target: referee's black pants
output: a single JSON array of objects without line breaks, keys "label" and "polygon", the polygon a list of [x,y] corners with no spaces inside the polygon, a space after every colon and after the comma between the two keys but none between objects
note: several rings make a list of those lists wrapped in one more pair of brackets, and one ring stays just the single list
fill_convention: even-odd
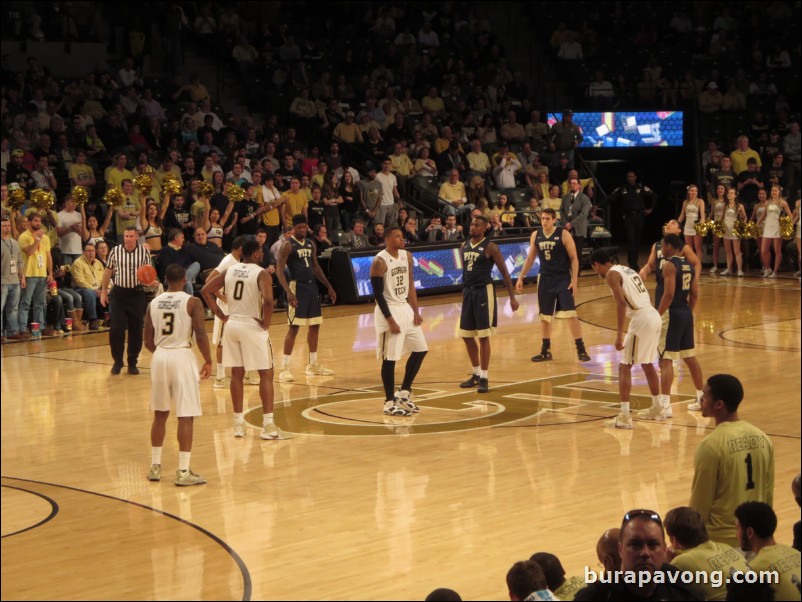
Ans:
[{"label": "referee's black pants", "polygon": [[143,342],[144,313],[146,308],[147,300],[145,291],[118,287],[113,287],[110,294],[110,321],[109,342],[114,362],[118,366],[124,366],[123,358],[125,347],[126,328],[128,332],[128,367],[136,366]]},{"label": "referee's black pants", "polygon": [[642,212],[631,212],[624,215],[624,224],[627,242],[627,254],[629,267],[637,271],[640,269],[638,264],[642,233],[644,221]]}]

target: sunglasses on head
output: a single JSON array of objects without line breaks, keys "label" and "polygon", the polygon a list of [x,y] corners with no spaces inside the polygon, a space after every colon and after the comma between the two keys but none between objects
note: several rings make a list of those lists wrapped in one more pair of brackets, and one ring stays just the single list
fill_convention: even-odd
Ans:
[{"label": "sunglasses on head", "polygon": [[622,523],[622,527],[634,519],[639,518],[645,518],[658,524],[662,530],[663,526],[661,518],[658,513],[652,510],[644,509],[638,509],[630,511],[625,514]]}]

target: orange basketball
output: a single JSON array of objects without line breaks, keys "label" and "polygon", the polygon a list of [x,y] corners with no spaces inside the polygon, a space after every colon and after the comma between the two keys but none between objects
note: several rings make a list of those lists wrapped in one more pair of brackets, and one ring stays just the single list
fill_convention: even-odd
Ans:
[{"label": "orange basketball", "polygon": [[142,285],[146,286],[150,286],[156,283],[158,276],[156,271],[153,266],[148,264],[140,266],[137,271],[137,279]]}]

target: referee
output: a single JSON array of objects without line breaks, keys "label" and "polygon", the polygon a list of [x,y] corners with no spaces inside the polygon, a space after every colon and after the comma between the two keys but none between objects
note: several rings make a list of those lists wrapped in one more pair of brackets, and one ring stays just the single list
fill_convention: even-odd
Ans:
[{"label": "referee", "polygon": [[[137,280],[137,270],[143,265],[151,265],[149,252],[143,247],[138,245],[138,234],[135,227],[127,226],[124,231],[123,244],[116,247],[110,252],[101,287],[100,302],[103,307],[110,305],[110,324],[109,341],[114,362],[110,374],[119,375],[122,369],[126,326],[128,330],[128,373],[132,375],[140,374],[137,365],[138,357],[142,347],[143,339],[144,316],[147,302],[145,289]],[[109,295],[109,285],[112,280],[114,285]]]}]

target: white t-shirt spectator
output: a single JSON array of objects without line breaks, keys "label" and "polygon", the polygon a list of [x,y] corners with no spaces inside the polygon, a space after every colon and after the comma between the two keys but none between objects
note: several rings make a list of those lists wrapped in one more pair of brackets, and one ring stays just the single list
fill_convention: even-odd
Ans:
[{"label": "white t-shirt spectator", "polygon": [[382,205],[390,205],[394,204],[395,200],[393,193],[393,189],[397,186],[397,179],[395,175],[391,173],[385,175],[383,172],[379,172],[376,176],[376,180],[382,185]]},{"label": "white t-shirt spectator", "polygon": [[[82,255],[82,244],[81,235],[76,232],[71,232],[59,237],[59,248],[63,254],[74,255]],[[68,212],[63,210],[58,213],[59,226],[66,228],[82,222],[82,218],[80,213],[76,211]]]}]

